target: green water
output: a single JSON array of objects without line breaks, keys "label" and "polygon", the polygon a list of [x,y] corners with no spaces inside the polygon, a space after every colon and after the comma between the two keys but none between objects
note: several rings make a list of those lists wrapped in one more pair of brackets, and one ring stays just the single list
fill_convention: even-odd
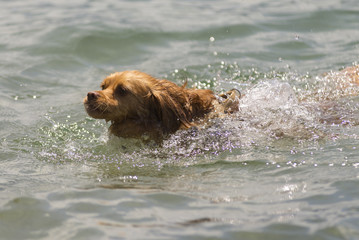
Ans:
[{"label": "green water", "polygon": [[[133,1],[2,1],[0,11],[0,239],[280,239],[359,239],[359,171],[358,136],[359,90],[355,87],[350,89],[351,97],[340,91],[322,75],[357,63],[359,52],[359,8],[355,0],[279,1],[167,1],[163,0]],[[97,90],[103,78],[113,71],[137,69],[159,78],[166,78],[179,84],[187,80],[189,86],[209,88],[218,93],[233,88],[240,89],[244,95],[239,113],[232,118],[216,119],[208,127],[177,132],[160,146],[143,144],[137,141],[109,137],[107,133],[108,123],[87,117],[82,102],[88,91]],[[335,106],[320,113],[312,107],[327,99]],[[300,101],[309,98],[311,103],[304,106]]]}]

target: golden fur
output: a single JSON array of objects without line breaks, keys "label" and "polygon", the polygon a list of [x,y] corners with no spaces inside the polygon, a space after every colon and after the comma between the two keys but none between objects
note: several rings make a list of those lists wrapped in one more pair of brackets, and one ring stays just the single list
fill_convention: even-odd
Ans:
[{"label": "golden fur", "polygon": [[196,119],[202,118],[208,113],[212,111],[214,107],[215,96],[211,90],[189,89],[166,80],[159,80],[145,73],[138,71],[126,71],[114,73],[110,75],[101,83],[102,91],[97,91],[89,92],[84,100],[84,104],[87,112],[91,117],[111,121],[110,132],[116,136],[138,138],[145,134],[154,139],[160,139],[169,134],[173,133],[179,129],[185,129],[193,126]]}]

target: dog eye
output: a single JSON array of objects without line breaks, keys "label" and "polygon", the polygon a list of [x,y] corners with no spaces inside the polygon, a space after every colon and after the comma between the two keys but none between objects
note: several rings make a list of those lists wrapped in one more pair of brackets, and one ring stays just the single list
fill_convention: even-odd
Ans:
[{"label": "dog eye", "polygon": [[103,84],[100,86],[102,90],[106,89],[106,88],[105,84]]},{"label": "dog eye", "polygon": [[128,92],[129,91],[125,88],[121,86],[118,86],[116,89],[115,93],[117,94],[115,95],[121,96],[125,96]]}]

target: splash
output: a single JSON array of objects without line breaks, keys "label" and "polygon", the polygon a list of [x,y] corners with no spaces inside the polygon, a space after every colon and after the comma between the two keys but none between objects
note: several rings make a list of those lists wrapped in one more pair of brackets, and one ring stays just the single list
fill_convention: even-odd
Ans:
[{"label": "splash", "polygon": [[315,139],[320,137],[320,126],[318,119],[314,112],[310,112],[306,107],[300,104],[292,88],[288,83],[275,80],[264,82],[262,82],[249,89],[240,102],[240,110],[238,114],[241,117],[253,127],[274,138],[285,137],[300,139]]}]

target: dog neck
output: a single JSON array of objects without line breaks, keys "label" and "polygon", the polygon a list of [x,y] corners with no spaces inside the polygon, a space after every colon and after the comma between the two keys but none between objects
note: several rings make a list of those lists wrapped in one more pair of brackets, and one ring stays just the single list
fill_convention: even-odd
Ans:
[{"label": "dog neck", "polygon": [[135,138],[139,139],[148,137],[155,140],[158,139],[162,139],[163,137],[163,133],[158,122],[153,121],[151,122],[144,122],[143,120],[137,119],[124,119],[126,120],[118,121],[112,121],[109,129],[110,133],[118,137],[131,138]]}]

